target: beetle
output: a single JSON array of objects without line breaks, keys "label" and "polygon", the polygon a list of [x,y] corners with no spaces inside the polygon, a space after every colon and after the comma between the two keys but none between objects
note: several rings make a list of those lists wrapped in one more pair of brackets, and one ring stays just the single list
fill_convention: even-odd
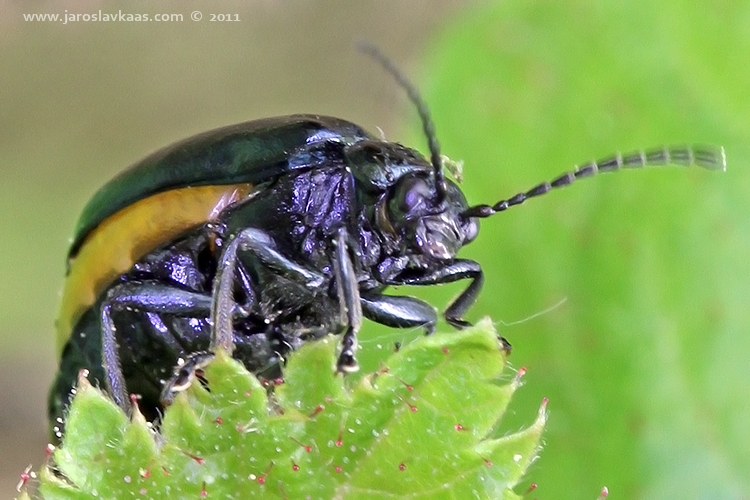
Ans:
[{"label": "beetle", "polygon": [[56,331],[61,365],[49,397],[50,415],[57,438],[62,434],[63,415],[77,374],[84,367],[126,412],[130,409],[129,393],[140,395],[139,409],[150,419],[156,419],[172,393],[188,383],[192,370],[209,359],[205,354],[222,346],[254,373],[276,377],[287,354],[306,342],[332,332],[342,334],[336,370],[344,373],[356,370],[356,334],[364,318],[395,328],[421,328],[431,334],[439,317],[434,307],[414,297],[387,295],[386,288],[399,285],[428,286],[465,280],[469,283],[444,312],[445,321],[458,329],[470,325],[463,317],[479,294],[484,278],[480,263],[456,257],[459,250],[478,236],[479,220],[595,173],[648,165],[681,164],[717,169],[725,167],[724,149],[708,147],[670,147],[619,155],[588,164],[492,205],[469,205],[458,184],[444,176],[443,160],[426,105],[412,85],[380,52],[370,47],[364,49],[392,74],[417,108],[429,147],[429,159],[409,147],[375,137],[351,122],[327,116],[295,115],[257,120],[205,132],[162,149],[140,161],[104,185],[86,205],[76,227],[68,258],[68,269]]}]

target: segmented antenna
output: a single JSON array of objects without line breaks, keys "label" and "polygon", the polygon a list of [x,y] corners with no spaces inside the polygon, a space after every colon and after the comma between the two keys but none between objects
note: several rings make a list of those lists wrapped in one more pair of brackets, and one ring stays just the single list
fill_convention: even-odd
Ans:
[{"label": "segmented antenna", "polygon": [[566,173],[549,182],[544,182],[525,192],[521,192],[510,198],[500,201],[493,205],[477,205],[469,208],[460,214],[462,218],[485,218],[524,202],[528,199],[542,195],[553,189],[569,185],[577,180],[593,176],[599,173],[612,172],[625,168],[636,168],[650,166],[677,165],[686,166],[697,166],[712,170],[726,170],[726,159],[723,147],[701,146],[674,146],[646,151],[642,150],[624,155],[618,154],[602,160],[591,162],[571,172]]},{"label": "segmented antenna", "polygon": [[442,159],[439,144],[436,137],[434,125],[430,116],[429,110],[427,106],[416,89],[401,71],[376,47],[366,42],[360,42],[358,45],[358,50],[374,59],[389,73],[394,77],[397,82],[407,93],[409,99],[416,107],[421,120],[424,133],[427,139],[431,157],[431,163],[434,169],[437,197],[437,203],[441,203],[445,197],[446,189],[446,185],[442,167]]}]

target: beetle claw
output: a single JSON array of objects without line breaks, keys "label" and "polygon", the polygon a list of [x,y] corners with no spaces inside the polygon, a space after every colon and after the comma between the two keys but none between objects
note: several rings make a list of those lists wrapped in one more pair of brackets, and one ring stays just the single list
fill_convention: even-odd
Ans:
[{"label": "beetle claw", "polygon": [[190,354],[186,357],[179,360],[172,377],[165,385],[160,396],[161,403],[165,406],[169,406],[179,392],[183,392],[188,389],[196,377],[196,373],[210,363],[215,357],[214,353],[206,351],[198,351]]},{"label": "beetle claw", "polygon": [[512,346],[508,340],[504,337],[502,336],[498,336],[498,340],[500,344],[501,349],[503,350],[506,356],[510,355],[512,351]]},{"label": "beetle claw", "polygon": [[469,322],[461,319],[455,318],[448,319],[448,317],[446,320],[450,325],[459,330],[471,327],[473,325]]},{"label": "beetle claw", "polygon": [[346,374],[355,372],[359,370],[359,366],[355,356],[351,349],[344,349],[341,353],[337,361],[337,372]]}]

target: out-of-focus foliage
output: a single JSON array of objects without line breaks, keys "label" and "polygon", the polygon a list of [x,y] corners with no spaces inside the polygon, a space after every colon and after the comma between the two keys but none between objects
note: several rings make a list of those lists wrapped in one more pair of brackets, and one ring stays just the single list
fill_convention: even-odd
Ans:
[{"label": "out-of-focus foliage", "polygon": [[[488,280],[474,314],[492,313],[495,318],[512,322],[558,306],[523,323],[498,327],[515,347],[511,360],[529,367],[529,406],[544,394],[554,403],[543,464],[530,471],[539,498],[587,498],[605,483],[618,498],[745,498],[750,490],[750,385],[746,383],[750,336],[750,168],[750,65],[750,6],[745,2],[700,3],[680,0],[615,2],[510,0],[484,3],[458,18],[437,41],[423,65],[424,92],[431,107],[445,154],[465,161],[463,187],[472,203],[491,203],[553,178],[575,164],[617,152],[664,144],[707,143],[726,146],[729,166],[726,173],[674,167],[599,176],[483,221],[479,237],[463,254],[482,262]],[[432,295],[437,304],[447,295]]]}]

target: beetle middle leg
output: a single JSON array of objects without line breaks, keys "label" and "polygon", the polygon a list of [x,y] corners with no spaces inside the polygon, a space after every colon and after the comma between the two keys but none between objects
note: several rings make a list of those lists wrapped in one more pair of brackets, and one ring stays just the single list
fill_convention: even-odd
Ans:
[{"label": "beetle middle leg", "polygon": [[237,234],[229,243],[221,255],[214,280],[211,309],[211,316],[214,331],[210,349],[214,350],[220,346],[231,354],[234,348],[233,341],[233,333],[232,314],[235,304],[233,295],[235,278],[237,267],[237,255],[239,251],[251,253],[261,264],[279,275],[309,288],[321,288],[326,278],[321,274],[299,265],[287,258],[277,251],[275,243],[271,236],[261,230],[253,228],[246,228]]},{"label": "beetle middle leg", "polygon": [[[238,233],[222,253],[214,280],[211,314],[214,330],[211,349],[222,347],[231,353],[233,348],[232,321],[234,278],[237,267],[238,252],[249,252],[262,265],[281,276],[308,288],[323,293],[323,287],[326,283],[326,278],[323,274],[299,265],[278,252],[273,238],[264,231],[253,228],[247,228]],[[339,323],[340,330],[344,332],[341,351],[337,363],[337,370],[343,372],[352,372],[358,369],[355,355],[356,347],[356,334],[360,327],[362,319],[362,310],[356,273],[350,250],[348,232],[342,227],[337,232],[332,242],[332,251],[331,260],[340,308]],[[333,327],[337,325],[323,325]]]},{"label": "beetle middle leg", "polygon": [[356,335],[361,325],[362,319],[362,307],[359,290],[359,286],[348,244],[348,232],[342,227],[338,230],[334,240],[333,265],[334,275],[340,307],[340,323],[345,329],[342,341],[341,352],[337,361],[337,371],[345,373],[353,372],[358,370],[355,352],[357,348],[357,342]]}]

